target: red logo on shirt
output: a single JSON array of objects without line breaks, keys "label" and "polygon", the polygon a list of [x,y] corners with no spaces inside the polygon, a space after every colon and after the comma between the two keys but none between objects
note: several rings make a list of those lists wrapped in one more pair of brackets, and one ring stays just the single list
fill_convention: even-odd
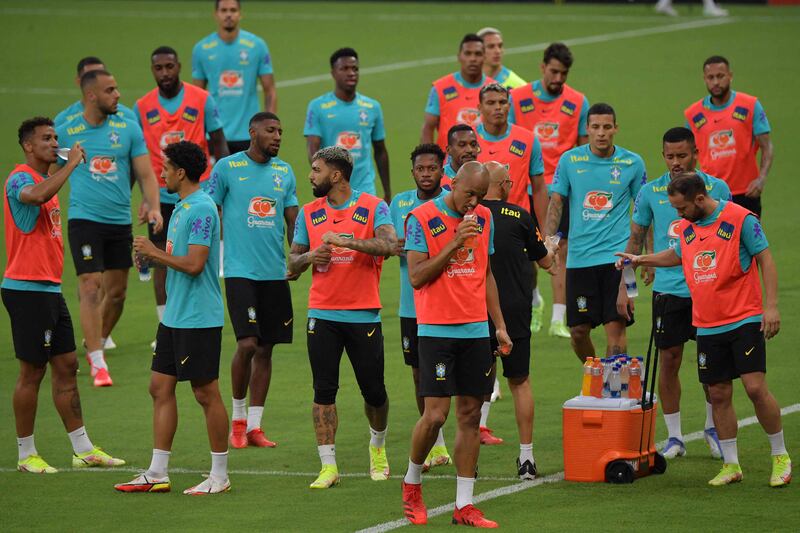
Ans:
[{"label": "red logo on shirt", "polygon": [[276,212],[275,208],[276,200],[266,197],[259,196],[251,198],[248,208],[248,214],[262,218],[269,217],[274,217]]},{"label": "red logo on shirt", "polygon": [[232,70],[227,70],[222,72],[220,76],[219,81],[220,85],[226,88],[239,88],[243,87],[244,83],[243,77],[240,71]]},{"label": "red logo on shirt", "polygon": [[359,149],[362,148],[361,137],[359,133],[350,131],[340,132],[337,138],[336,143],[337,146],[349,150]]},{"label": "red logo on shirt", "polygon": [[597,211],[609,210],[613,208],[612,193],[601,191],[591,191],[586,194],[583,205],[584,209],[593,209]]},{"label": "red logo on shirt", "polygon": [[709,148],[712,159],[714,160],[725,157],[736,156],[736,145],[733,130],[720,130],[712,133],[709,138]]},{"label": "red logo on shirt", "polygon": [[675,239],[679,238],[679,225],[681,221],[680,219],[674,221],[670,223],[668,230],[668,238]]},{"label": "red logo on shirt", "polygon": [[466,124],[475,127],[480,123],[480,114],[478,110],[473,108],[463,108],[459,110],[456,119],[458,123]]},{"label": "red logo on shirt", "polygon": [[162,136],[160,140],[160,147],[163,151],[168,145],[182,141],[184,139],[185,135],[184,131],[180,130],[176,131],[171,131],[165,132]]},{"label": "red logo on shirt", "polygon": [[93,174],[98,174],[104,176],[108,174],[116,173],[117,169],[114,156],[94,156],[90,162],[90,172]]},{"label": "red logo on shirt", "polygon": [[167,254],[172,255],[173,249],[173,241],[171,240],[167,240],[165,250]]},{"label": "red logo on shirt", "polygon": [[545,141],[555,139],[559,137],[559,124],[556,122],[539,122],[534,127],[534,133],[537,138],[541,141]]}]

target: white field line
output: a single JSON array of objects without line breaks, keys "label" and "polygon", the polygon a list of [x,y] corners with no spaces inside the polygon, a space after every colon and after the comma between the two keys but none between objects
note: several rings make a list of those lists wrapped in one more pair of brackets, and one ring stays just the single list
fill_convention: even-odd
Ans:
[{"label": "white field line", "polygon": [[[696,20],[671,24],[665,24],[649,27],[568,39],[564,40],[567,45],[574,46],[599,43],[682,31],[706,27],[728,24],[739,20],[731,17]],[[450,55],[391,63],[362,68],[361,75],[375,74],[420,68],[426,66],[456,63],[455,53]],[[34,88],[0,87],[0,94],[68,95],[78,95],[78,90],[74,88]],[[279,88],[300,86],[329,81],[330,73],[321,74],[286,80],[278,80],[275,84]],[[512,55],[524,54],[544,50],[551,42],[547,41],[523,46],[506,48],[506,55]],[[138,94],[145,92],[150,89],[142,89],[136,90],[130,89],[125,92]]]},{"label": "white field line", "polygon": [[[523,481],[510,485],[485,492],[474,497],[474,502],[478,503],[512,494],[548,483],[560,482],[564,479],[564,471],[530,481]],[[356,533],[380,533],[406,526],[410,524],[407,519],[403,518],[397,520],[386,522],[359,531]],[[451,502],[428,510],[428,517],[433,517],[452,512],[455,502]],[[737,421],[740,428],[756,424],[758,420],[754,415]],[[704,431],[697,431],[684,436],[684,441],[688,442],[703,439]],[[800,411],[800,402],[781,409],[781,414],[786,415]],[[657,444],[658,448],[664,445],[665,441]],[[400,505],[398,499],[398,510]]]}]

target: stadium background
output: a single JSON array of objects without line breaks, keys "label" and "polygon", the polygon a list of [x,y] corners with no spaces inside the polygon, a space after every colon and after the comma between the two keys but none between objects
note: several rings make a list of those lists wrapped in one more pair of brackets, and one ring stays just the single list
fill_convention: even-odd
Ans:
[{"label": "stadium background", "polygon": [[[294,165],[301,204],[311,199],[302,127],[307,101],[331,89],[327,58],[339,46],[353,46],[361,56],[360,91],[381,101],[384,110],[394,193],[413,188],[407,156],[418,141],[424,104],[432,80],[457,69],[455,54],[461,35],[490,24],[503,30],[507,51],[506,64],[528,80],[537,78],[542,48],[559,39],[569,43],[576,58],[568,83],[586,93],[591,102],[607,101],[616,107],[620,129],[616,142],[643,155],[651,179],[664,172],[659,139],[667,128],[682,124],[683,107],[706,94],[699,67],[707,55],[722,54],[731,59],[735,88],[759,96],[769,116],[777,154],[765,195],[764,226],[778,265],[783,332],[769,343],[769,382],[781,406],[798,409],[797,327],[800,289],[796,230],[798,186],[794,175],[800,162],[793,133],[798,121],[796,58],[799,52],[800,9],[732,6],[729,19],[701,19],[699,7],[678,6],[684,17],[673,19],[655,16],[649,3],[623,6],[421,3],[262,3],[244,2],[242,27],[266,38],[274,61],[284,136],[280,157]],[[181,418],[171,461],[174,492],[169,495],[120,495],[111,486],[130,477],[128,472],[64,472],[48,477],[16,474],[11,396],[17,372],[7,317],[0,318],[0,414],[0,496],[3,530],[244,530],[354,530],[401,519],[400,476],[405,470],[410,433],[417,416],[409,371],[402,363],[397,315],[398,269],[395,259],[385,266],[382,287],[387,383],[391,406],[387,447],[394,478],[386,483],[371,482],[366,474],[368,430],[352,374],[344,362],[339,400],[338,463],[345,477],[340,488],[319,493],[307,490],[319,467],[310,417],[311,383],[305,348],[305,313],[309,274],[292,284],[295,309],[295,344],[276,350],[272,385],[264,416],[265,433],[280,444],[276,449],[233,450],[230,459],[232,493],[209,499],[187,499],[176,489],[193,484],[208,467],[208,446],[201,414],[187,386],[180,390]],[[481,507],[505,529],[594,530],[601,528],[662,530],[719,528],[781,530],[800,520],[795,485],[779,492],[768,489],[768,443],[758,425],[748,425],[738,434],[745,483],[713,491],[705,483],[718,469],[700,439],[688,443],[688,457],[671,462],[667,474],[619,487],[562,482],[560,403],[578,392],[581,371],[567,342],[541,334],[534,337],[533,383],[537,409],[533,449],[544,480],[521,492],[515,479],[516,431],[509,394],[493,406],[489,424],[507,444],[482,449],[476,494],[495,490]],[[0,155],[4,176],[23,158],[15,138],[19,122],[33,115],[53,115],[78,98],[74,67],[80,56],[99,55],[116,78],[127,106],[155,85],[149,71],[149,54],[157,45],[171,45],[181,53],[184,82],[190,79],[190,53],[194,42],[215,30],[211,0],[201,2],[93,1],[4,1],[1,7]],[[126,309],[113,336],[119,348],[107,354],[115,385],[102,391],[91,387],[85,363],[79,379],[86,423],[94,442],[127,461],[131,469],[146,468],[151,448],[151,404],[147,390],[150,349],[157,323],[151,286],[131,275]],[[51,402],[48,379],[41,388],[36,434],[38,451],[54,466],[68,468],[71,449]],[[684,432],[702,430],[703,409],[691,345],[682,370]],[[426,483],[425,498],[430,509],[454,501],[453,467],[437,468]],[[646,348],[649,318],[649,289],[637,301],[637,324],[629,333],[630,352],[641,354]],[[224,330],[221,387],[227,404],[230,396],[229,364],[235,341],[228,325]],[[74,268],[66,261],[63,286],[80,342]],[[800,457],[800,413],[784,417],[787,448]],[[735,403],[740,420],[754,414],[741,386],[736,384]],[[427,527],[434,531],[449,524],[449,508]],[[449,421],[444,432],[451,449],[455,426]],[[541,288],[550,305],[550,286],[545,278]],[[66,211],[68,190],[61,191],[62,210]],[[602,332],[595,332],[595,345],[603,346]],[[659,440],[666,436],[659,416]]]}]

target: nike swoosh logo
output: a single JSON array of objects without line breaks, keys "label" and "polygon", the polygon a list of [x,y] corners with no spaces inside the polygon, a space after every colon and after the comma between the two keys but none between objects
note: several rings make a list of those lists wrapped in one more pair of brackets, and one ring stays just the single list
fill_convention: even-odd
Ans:
[{"label": "nike swoosh logo", "polygon": [[754,350],[754,346],[750,348],[750,350],[745,351],[745,356],[749,356],[752,351]]},{"label": "nike swoosh logo", "polygon": [[580,174],[587,172],[587,169],[577,169],[577,173]]},{"label": "nike swoosh logo", "polygon": [[659,204],[661,205],[666,204],[670,201],[666,200],[659,200]]},{"label": "nike swoosh logo", "polygon": [[244,181],[249,179],[249,177],[239,177],[239,181]]},{"label": "nike swoosh logo", "polygon": [[492,371],[492,368],[490,368],[485,374],[486,377],[489,377]]},{"label": "nike swoosh logo", "polygon": [[488,153],[490,154],[488,155],[493,155],[497,153],[497,152],[495,149],[493,152],[491,149]]},{"label": "nike swoosh logo", "polygon": [[191,356],[187,356],[182,360],[181,361],[181,365],[184,365],[189,358]]},{"label": "nike swoosh logo", "polygon": [[293,318],[288,319],[290,320],[283,322],[284,326],[287,326],[292,323],[293,319]]},{"label": "nike swoosh logo", "polygon": [[341,220],[333,220],[333,224],[337,224],[343,221]]},{"label": "nike swoosh logo", "polygon": [[373,328],[373,330],[367,333],[368,338],[369,337],[372,337],[376,330],[376,328]]},{"label": "nike swoosh logo", "polygon": [[703,240],[707,239],[707,235],[706,237],[700,237],[699,240],[701,241],[705,241]]}]

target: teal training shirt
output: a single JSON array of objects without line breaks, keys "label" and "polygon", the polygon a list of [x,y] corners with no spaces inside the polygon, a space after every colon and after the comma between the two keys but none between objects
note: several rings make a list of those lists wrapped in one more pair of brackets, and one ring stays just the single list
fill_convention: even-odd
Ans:
[{"label": "teal training shirt", "polygon": [[[82,101],[78,100],[57,114],[53,121],[56,128],[61,125],[72,120],[76,117],[82,115],[85,109]],[[116,115],[119,118],[126,118],[130,120],[135,120],[136,116],[133,110],[118,102],[118,109]]]}]

